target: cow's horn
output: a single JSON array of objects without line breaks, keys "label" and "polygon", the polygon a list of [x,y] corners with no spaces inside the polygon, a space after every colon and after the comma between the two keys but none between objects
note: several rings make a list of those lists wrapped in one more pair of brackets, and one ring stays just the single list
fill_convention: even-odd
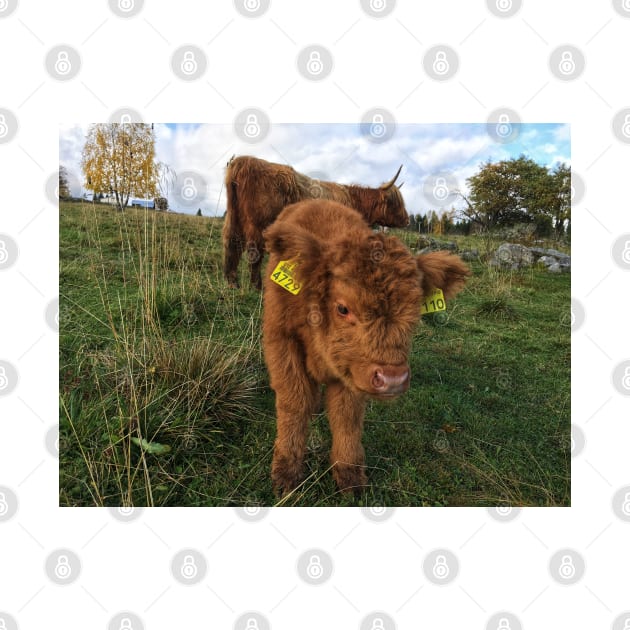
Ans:
[{"label": "cow's horn", "polygon": [[403,165],[401,164],[398,170],[395,175],[390,181],[385,183],[381,185],[381,189],[386,189],[384,190],[391,188],[394,184],[400,173]]}]

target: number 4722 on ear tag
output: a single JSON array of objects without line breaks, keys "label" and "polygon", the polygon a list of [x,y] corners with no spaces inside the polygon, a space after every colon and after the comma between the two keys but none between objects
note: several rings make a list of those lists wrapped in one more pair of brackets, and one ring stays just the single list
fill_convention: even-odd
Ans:
[{"label": "number 4722 on ear tag", "polygon": [[424,300],[421,305],[421,315],[446,310],[446,305],[442,289],[436,288],[424,298]]}]

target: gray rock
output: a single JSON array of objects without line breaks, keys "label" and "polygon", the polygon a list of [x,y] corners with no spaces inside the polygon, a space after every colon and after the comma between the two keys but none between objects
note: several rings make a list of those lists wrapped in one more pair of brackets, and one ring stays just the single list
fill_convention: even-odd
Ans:
[{"label": "gray rock", "polygon": [[489,265],[509,269],[516,270],[529,267],[534,263],[535,258],[530,249],[522,245],[513,243],[502,243],[490,258]]},{"label": "gray rock", "polygon": [[477,260],[479,257],[479,253],[478,249],[474,248],[476,249],[467,250],[460,253],[460,257],[465,261],[470,261]]},{"label": "gray rock", "polygon": [[511,243],[502,243],[494,253],[489,261],[489,265],[509,269],[516,270],[529,267],[536,263],[544,266],[550,273],[563,273],[570,272],[571,264],[571,259],[569,255],[552,248],[533,247],[529,248],[519,244]]},{"label": "gray rock", "polygon": [[420,235],[416,243],[416,249],[419,254],[423,254],[429,252],[445,250],[455,252],[458,248],[456,242],[451,242],[437,241],[436,239],[422,235]]}]

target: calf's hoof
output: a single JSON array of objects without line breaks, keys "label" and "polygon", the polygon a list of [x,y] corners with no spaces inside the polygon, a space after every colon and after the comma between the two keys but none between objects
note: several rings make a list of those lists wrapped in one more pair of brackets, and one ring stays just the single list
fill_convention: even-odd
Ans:
[{"label": "calf's hoof", "polygon": [[333,468],[333,477],[340,491],[344,493],[349,493],[360,494],[363,489],[368,485],[367,477],[364,466],[359,464],[353,465],[336,463]]},{"label": "calf's hoof", "polygon": [[277,497],[281,497],[287,494],[296,488],[302,481],[302,463],[294,458],[281,455],[274,455],[271,474],[274,493]]}]

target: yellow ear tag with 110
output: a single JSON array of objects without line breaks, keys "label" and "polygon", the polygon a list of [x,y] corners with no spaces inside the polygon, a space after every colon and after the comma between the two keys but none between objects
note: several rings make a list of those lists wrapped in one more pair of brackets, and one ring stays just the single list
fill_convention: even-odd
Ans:
[{"label": "yellow ear tag with 110", "polygon": [[424,298],[424,300],[421,305],[421,315],[435,312],[444,311],[446,310],[446,305],[442,289],[436,288]]}]

